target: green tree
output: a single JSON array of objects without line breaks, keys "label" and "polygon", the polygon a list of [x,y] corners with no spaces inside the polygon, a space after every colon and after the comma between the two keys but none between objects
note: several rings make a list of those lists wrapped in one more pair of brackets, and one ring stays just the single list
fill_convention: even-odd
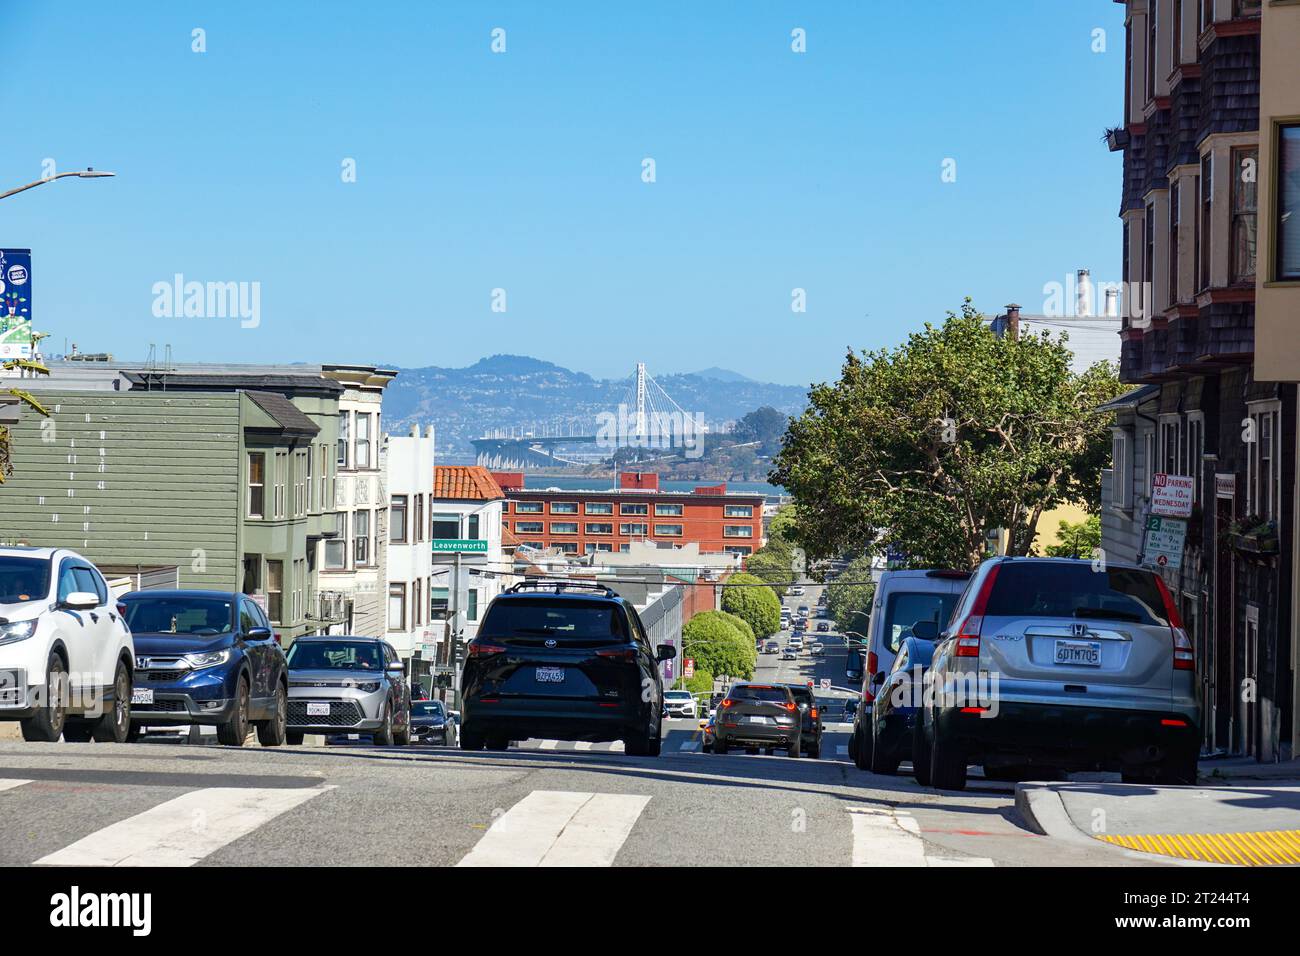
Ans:
[{"label": "green tree", "polygon": [[[8,427],[0,425],[0,485],[13,472],[12,459],[12,434]],[[30,392],[17,388],[5,388],[0,391],[17,399],[20,404],[28,407],[42,416],[49,417],[49,412]],[[24,359],[17,359],[0,362],[0,370],[8,371],[20,369],[37,374],[49,374],[48,369],[37,362]]]},{"label": "green tree", "polygon": [[752,677],[756,660],[755,641],[725,614],[718,611],[706,611],[692,617],[683,628],[683,655],[694,658],[697,666],[714,675],[724,675],[745,679]]},{"label": "green tree", "polygon": [[1082,558],[1091,559],[1101,546],[1101,535],[1100,516],[1090,515],[1083,522],[1073,523],[1063,520],[1059,522],[1057,534],[1058,544],[1045,546],[1044,552],[1048,557]]},{"label": "green tree", "polygon": [[1044,333],[998,338],[966,299],[960,315],[951,313],[940,327],[927,324],[896,349],[847,354],[839,382],[813,387],[806,413],[792,421],[771,478],[795,496],[795,537],[810,559],[819,560],[865,545],[877,551],[892,546],[908,555],[913,566],[972,568],[984,557],[989,530],[1011,529],[1010,554],[1025,555],[1031,547],[1041,513],[1064,502],[1079,502],[1094,510],[1099,506],[1100,471],[1110,448],[1109,419],[1093,410],[1121,391],[1113,366],[1102,362],[1080,374],[1072,373],[1066,340]]},{"label": "green tree", "polygon": [[723,611],[735,615],[747,624],[756,639],[765,639],[779,630],[781,602],[772,589],[763,586],[764,580],[751,573],[741,573],[730,576],[723,588],[721,603]]},{"label": "green tree", "polygon": [[789,421],[788,417],[771,406],[763,406],[743,416],[735,425],[732,434],[734,441],[746,443],[757,442],[761,454],[769,457],[779,452],[781,439]]},{"label": "green tree", "polygon": [[745,619],[734,613],[725,611],[721,612],[727,619],[731,623],[752,643],[756,643],[757,638],[753,629]]},{"label": "green tree", "polygon": [[833,620],[840,631],[855,631],[865,634],[867,618],[870,612],[875,588],[872,578],[872,559],[868,554],[852,560],[836,580],[827,586],[827,615]]},{"label": "green tree", "polygon": [[677,681],[677,689],[684,689],[697,696],[711,694],[713,690],[714,676],[709,672],[700,668],[697,661],[697,666],[691,678]]}]

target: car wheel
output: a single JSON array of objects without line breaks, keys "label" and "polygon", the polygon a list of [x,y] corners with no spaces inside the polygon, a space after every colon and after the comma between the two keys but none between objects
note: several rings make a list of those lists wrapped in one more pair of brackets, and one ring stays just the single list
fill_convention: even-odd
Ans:
[{"label": "car wheel", "polygon": [[139,741],[143,734],[145,729],[143,725],[133,722],[131,725],[127,735],[127,742],[135,743]]},{"label": "car wheel", "polygon": [[383,712],[383,722],[380,729],[372,735],[372,741],[375,746],[390,747],[394,745],[394,738],[392,714],[390,706],[386,701]]},{"label": "car wheel", "polygon": [[1196,785],[1198,776],[1198,754],[1195,750],[1186,754],[1176,754],[1169,757],[1158,767],[1155,776],[1155,784],[1160,785]]},{"label": "car wheel", "polygon": [[466,727],[461,729],[459,736],[459,745],[461,750],[475,751],[479,751],[484,749],[486,743],[485,736]]},{"label": "car wheel", "polygon": [[302,746],[304,739],[304,733],[295,731],[286,731],[285,736],[285,743],[291,746]]},{"label": "car wheel", "polygon": [[720,739],[717,739],[713,745],[713,753],[723,755],[727,754],[729,750],[729,745]]},{"label": "car wheel", "polygon": [[847,743],[847,749],[848,755],[852,761],[856,764],[857,738],[857,733],[856,728],[851,733]]},{"label": "car wheel", "polygon": [[928,738],[925,733],[920,713],[918,713],[914,727],[912,746],[912,755],[913,773],[918,783],[924,786],[930,785],[931,756]]},{"label": "car wheel", "polygon": [[964,790],[967,782],[967,758],[962,748],[953,741],[944,739],[937,730],[931,744],[931,783],[938,790]]},{"label": "car wheel", "polygon": [[249,730],[248,714],[249,710],[249,686],[247,678],[241,676],[239,680],[236,698],[235,710],[230,719],[224,723],[217,725],[217,736],[220,744],[231,746],[243,746]]},{"label": "car wheel", "polygon": [[901,760],[891,756],[877,744],[872,745],[870,769],[872,773],[891,776],[896,774]]},{"label": "car wheel", "polygon": [[485,746],[487,750],[494,751],[508,751],[510,744],[510,740],[509,736],[503,735],[488,735],[485,741]]},{"label": "car wheel", "polygon": [[132,688],[131,675],[125,662],[119,660],[115,671],[113,688],[114,698],[112,707],[90,724],[92,736],[95,741],[107,743],[123,743],[127,741],[130,729],[130,707]]},{"label": "car wheel", "polygon": [[66,669],[60,656],[52,652],[47,663],[46,700],[33,717],[21,720],[21,729],[24,740],[31,742],[57,742],[63,733],[66,720],[67,684]]},{"label": "car wheel", "polygon": [[874,748],[871,733],[863,728],[856,729],[857,745],[854,752],[854,763],[858,769],[866,771],[870,770]]},{"label": "car wheel", "polygon": [[89,722],[70,719],[65,722],[62,735],[65,742],[88,742],[92,740],[92,727]]},{"label": "car wheel", "polygon": [[263,746],[279,746],[285,743],[286,737],[287,707],[287,694],[283,685],[277,684],[275,706],[275,712],[271,718],[257,723],[256,727],[259,743]]},{"label": "car wheel", "polygon": [[787,753],[790,758],[799,758],[801,755],[802,742],[801,737],[796,737],[789,747]]}]

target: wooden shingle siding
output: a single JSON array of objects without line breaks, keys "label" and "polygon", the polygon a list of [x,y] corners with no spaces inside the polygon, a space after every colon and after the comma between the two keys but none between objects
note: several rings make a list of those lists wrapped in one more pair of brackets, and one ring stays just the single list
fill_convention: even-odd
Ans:
[{"label": "wooden shingle siding", "polygon": [[1202,70],[1199,105],[1198,142],[1213,133],[1231,133],[1255,131],[1259,125],[1260,42],[1258,34],[1239,36],[1219,36],[1201,55]]},{"label": "wooden shingle siding", "polygon": [[235,588],[238,568],[237,540],[242,499],[239,475],[239,395],[233,392],[168,395],[161,393],[61,392],[42,389],[39,398],[52,413],[48,420],[29,412],[15,429],[14,475],[0,489],[0,539],[25,540],[34,545],[70,547],[105,565],[177,565],[182,586]]}]

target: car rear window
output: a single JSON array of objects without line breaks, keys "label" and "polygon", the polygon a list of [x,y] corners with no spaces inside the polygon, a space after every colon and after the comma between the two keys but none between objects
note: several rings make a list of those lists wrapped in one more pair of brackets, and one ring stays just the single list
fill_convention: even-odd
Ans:
[{"label": "car rear window", "polygon": [[169,635],[217,635],[229,633],[233,627],[233,602],[227,599],[198,597],[154,597],[146,595],[125,600],[127,625],[133,632]]},{"label": "car rear window", "polygon": [[792,695],[796,701],[811,703],[815,702],[815,696],[811,689],[804,686],[795,686],[791,685],[790,690]]},{"label": "car rear window", "polygon": [[492,604],[479,630],[479,637],[503,638],[518,635],[528,635],[591,640],[605,638],[622,642],[629,638],[622,608],[613,603],[566,600],[559,601],[542,599],[498,600]]},{"label": "car rear window", "polygon": [[7,556],[0,558],[0,604],[9,604],[43,599],[49,591],[50,579],[50,563],[48,559]]},{"label": "car rear window", "polygon": [[1090,563],[1065,563],[1027,562],[1001,564],[985,612],[990,617],[1068,617],[1125,620],[1146,625],[1169,626],[1163,598],[1152,571],[1119,567],[1096,572]]},{"label": "car rear window", "polygon": [[734,700],[754,700],[786,703],[792,698],[787,688],[782,687],[751,685],[742,685],[732,688],[729,696]]},{"label": "car rear window", "polygon": [[942,631],[960,597],[958,593],[912,592],[895,592],[886,598],[883,631],[884,645],[892,652],[897,653],[903,641],[912,635],[912,627],[919,621],[933,621],[937,626],[937,630]]}]

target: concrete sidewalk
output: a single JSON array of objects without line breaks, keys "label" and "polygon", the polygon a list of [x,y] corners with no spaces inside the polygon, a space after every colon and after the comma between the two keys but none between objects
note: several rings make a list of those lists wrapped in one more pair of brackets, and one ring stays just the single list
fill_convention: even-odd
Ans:
[{"label": "concrete sidewalk", "polygon": [[1167,857],[1171,864],[1300,865],[1300,783],[1284,782],[1217,784],[1205,779],[1197,787],[1166,787],[1105,782],[1025,783],[1016,786],[1016,808],[1027,826],[1036,832],[1078,845],[1104,843],[1114,846],[1117,853],[1151,860],[1153,855]]}]

